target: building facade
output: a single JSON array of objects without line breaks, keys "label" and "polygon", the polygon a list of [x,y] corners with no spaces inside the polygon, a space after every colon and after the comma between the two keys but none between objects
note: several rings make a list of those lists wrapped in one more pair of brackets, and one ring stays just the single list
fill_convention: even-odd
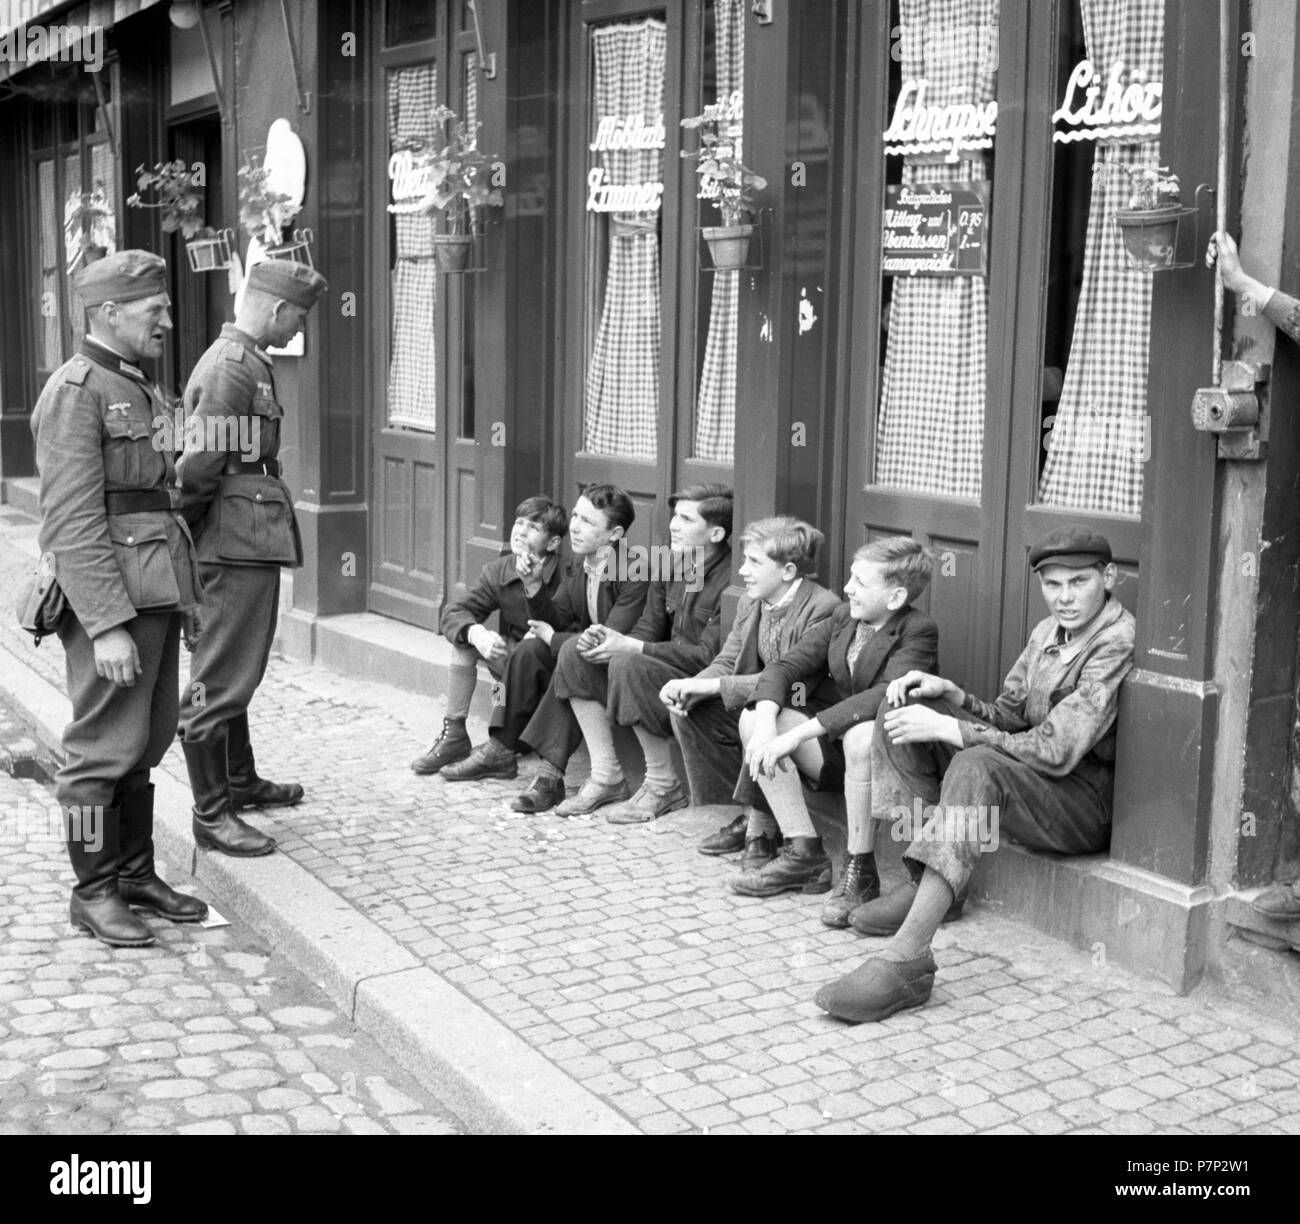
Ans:
[{"label": "building facade", "polygon": [[[151,212],[127,206],[137,167],[175,158],[206,167],[206,222],[239,230],[239,166],[265,157],[273,122],[287,119],[306,157],[299,229],[332,290],[297,354],[280,357],[278,380],[292,422],[283,451],[308,554],[293,579],[284,640],[307,654],[320,619],[366,610],[431,630],[449,593],[504,547],[516,501],[542,489],[569,503],[585,481],[611,479],[633,493],[639,542],[662,538],[672,489],[706,479],[735,484],[739,522],[777,511],[804,515],[828,532],[823,582],[842,584],[854,548],[877,534],[922,538],[941,559],[928,602],[942,629],[940,669],[974,691],[992,694],[1042,610],[1026,561],[1031,542],[1062,522],[1085,521],[1110,537],[1138,628],[1138,660],[1123,694],[1113,843],[1109,858],[1069,864],[1011,852],[988,858],[983,892],[1051,932],[1188,987],[1221,956],[1234,926],[1256,926],[1240,893],[1300,867],[1296,734],[1297,424],[1288,409],[1300,371],[1292,343],[1229,308],[1217,333],[1214,278],[1200,259],[1221,202],[1253,274],[1293,292],[1300,288],[1300,207],[1289,185],[1297,12],[1286,0],[395,0],[377,3],[228,0],[208,5],[117,3],[18,5],[27,28],[101,28],[105,61],[96,73],[58,51],[0,65],[0,467],[11,491],[33,474],[28,415],[45,376],[67,356],[80,324],[64,283],[92,228],[64,225],[70,199],[102,191],[101,230],[170,257],[178,328],[159,377],[173,394],[230,309],[225,275],[190,272],[182,245]],[[480,209],[468,273],[440,272],[417,166],[444,138],[440,105],[471,124],[496,169],[504,205]],[[680,121],[703,113],[764,180],[745,267],[715,272],[698,231],[719,221],[709,176],[697,173],[698,132]],[[1118,222],[1143,167],[1166,167],[1179,178],[1185,211],[1161,272],[1131,269]],[[1268,367],[1258,426],[1225,436],[1193,428],[1193,395],[1213,379],[1219,356]]]}]

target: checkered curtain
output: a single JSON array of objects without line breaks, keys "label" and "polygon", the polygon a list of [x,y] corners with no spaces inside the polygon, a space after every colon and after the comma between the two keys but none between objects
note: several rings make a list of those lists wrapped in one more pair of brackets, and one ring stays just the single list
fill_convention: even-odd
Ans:
[{"label": "checkered curtain", "polygon": [[[1081,290],[1061,396],[1051,434],[1038,497],[1043,504],[1134,516],[1140,515],[1142,498],[1151,287],[1151,276],[1127,268],[1114,212],[1126,206],[1131,183],[1124,167],[1159,163],[1157,136],[1142,144],[1100,147],[1092,185]],[[1104,74],[1117,59],[1154,82],[1162,78],[1164,0],[1082,0],[1082,12],[1088,57]]]},{"label": "checkered curtain", "polygon": [[[983,277],[894,277],[876,437],[875,483],[944,496],[975,499],[980,497],[986,374],[987,284]],[[998,0],[902,0],[899,47],[903,79],[926,79],[928,105],[987,104],[996,94]],[[909,154],[904,161],[903,183],[922,183],[940,180],[980,181],[987,177],[985,157],[977,151],[967,151],[956,164],[926,164],[929,158]]]},{"label": "checkered curtain", "polygon": [[[734,463],[734,446],[737,370],[739,270],[712,274],[712,299],[707,338],[698,388],[693,455],[698,459],[729,466]],[[744,0],[714,0],[718,100],[724,100],[743,88],[743,44],[745,13]],[[702,211],[716,211],[710,203],[701,202]],[[736,133],[736,144],[740,146],[740,134]]]},{"label": "checkered curtain", "polygon": [[[411,214],[395,214],[395,261],[391,273],[391,322],[388,391],[388,423],[431,432],[436,428],[436,386],[435,323],[437,276],[433,255],[433,223],[430,217]],[[410,139],[433,142],[441,135],[430,114],[437,101],[437,65],[423,64],[390,71],[388,78],[388,120],[390,144]]]},{"label": "checkered curtain", "polygon": [[[660,247],[658,214],[592,214],[598,224],[608,216],[608,261],[602,309],[586,379],[585,410],[585,450],[652,462],[656,458],[659,403],[660,329]],[[594,59],[593,136],[599,117],[641,116],[646,125],[660,121],[663,109],[667,28],[662,21],[648,19],[639,23],[602,26],[592,33]],[[662,181],[663,149],[603,150],[596,154],[612,185]]]}]

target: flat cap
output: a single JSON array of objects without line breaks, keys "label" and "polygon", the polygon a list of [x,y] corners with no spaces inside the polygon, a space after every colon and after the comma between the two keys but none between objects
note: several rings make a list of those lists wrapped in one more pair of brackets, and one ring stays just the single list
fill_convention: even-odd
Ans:
[{"label": "flat cap", "polygon": [[1029,557],[1031,567],[1036,571],[1047,565],[1061,565],[1073,568],[1081,568],[1098,564],[1109,564],[1112,559],[1112,551],[1108,540],[1103,536],[1080,524],[1056,529],[1041,538],[1030,550]]},{"label": "flat cap", "polygon": [[248,271],[247,287],[287,301],[304,309],[310,309],[327,289],[327,283],[321,275],[307,265],[290,260],[270,259],[254,264]]},{"label": "flat cap", "polygon": [[79,269],[71,279],[72,288],[87,308],[98,306],[108,301],[128,302],[167,292],[165,260],[160,256],[140,249],[127,249],[112,253]]}]

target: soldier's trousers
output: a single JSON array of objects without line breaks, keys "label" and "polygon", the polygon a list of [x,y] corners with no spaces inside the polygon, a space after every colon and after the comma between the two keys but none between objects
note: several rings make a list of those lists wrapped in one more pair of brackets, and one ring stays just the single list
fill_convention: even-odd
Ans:
[{"label": "soldier's trousers", "polygon": [[[1009,841],[1034,849],[1071,855],[1103,851],[1109,843],[1110,827],[1105,804],[1090,780],[1075,772],[1059,778],[1048,777],[995,746],[979,745],[960,750],[939,742],[893,744],[882,725],[871,743],[873,817],[904,824],[912,840],[903,858],[937,871],[957,894],[964,892],[980,853],[995,850],[1001,841]],[[984,722],[949,702],[919,702],[963,721]]]},{"label": "soldier's trousers", "polygon": [[244,713],[264,675],[274,637],[278,614],[280,571],[278,566],[239,566],[203,563],[199,568],[203,584],[199,639],[191,658],[191,678],[182,702],[180,723],[185,741],[212,739],[228,719]]},{"label": "soldier's trousers", "polygon": [[[143,671],[132,687],[122,687],[96,674],[93,643],[76,617],[70,613],[63,619],[58,634],[65,652],[67,684],[73,715],[63,734],[64,763],[56,775],[56,792],[59,804],[111,808],[118,785],[133,774],[145,774],[162,761],[177,727],[180,618],[179,613],[142,613],[122,626],[134,640]],[[122,789],[139,789],[147,778],[130,779]]]}]

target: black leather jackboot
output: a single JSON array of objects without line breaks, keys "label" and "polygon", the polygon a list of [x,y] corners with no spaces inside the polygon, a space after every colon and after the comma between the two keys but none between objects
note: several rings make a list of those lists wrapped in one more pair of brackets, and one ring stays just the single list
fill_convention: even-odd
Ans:
[{"label": "black leather jackboot", "polygon": [[231,801],[228,778],[226,734],[224,728],[216,736],[203,740],[183,741],[182,745],[194,799],[192,827],[196,843],[200,847],[239,857],[253,857],[271,853],[276,847],[275,839],[250,826],[235,814]]},{"label": "black leather jackboot", "polygon": [[87,805],[64,805],[65,833],[70,861],[77,883],[73,889],[70,905],[70,923],[111,946],[130,947],[148,946],[156,942],[153,933],[129,908],[118,892],[119,828],[118,808]]},{"label": "black leather jackboot", "polygon": [[126,904],[178,923],[199,922],[207,916],[208,906],[196,897],[175,891],[157,876],[154,858],[153,825],[155,787],[149,784],[142,789],[118,790],[120,841],[120,853],[118,865],[118,893]]},{"label": "black leather jackboot", "polygon": [[298,783],[278,784],[259,777],[256,772],[247,712],[227,719],[227,757],[230,798],[235,811],[245,808],[295,805],[305,797],[303,787]]}]

